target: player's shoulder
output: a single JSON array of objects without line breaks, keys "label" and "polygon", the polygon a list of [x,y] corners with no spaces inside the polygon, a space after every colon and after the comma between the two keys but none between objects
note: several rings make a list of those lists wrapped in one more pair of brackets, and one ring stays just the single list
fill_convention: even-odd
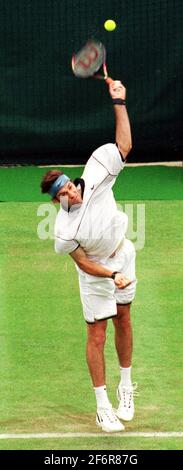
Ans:
[{"label": "player's shoulder", "polygon": [[92,154],[94,156],[104,154],[110,154],[112,155],[117,154],[115,155],[119,154],[119,151],[117,146],[116,143],[106,143],[96,149]]},{"label": "player's shoulder", "polygon": [[118,147],[116,143],[107,143],[96,149],[92,154],[93,160],[96,160],[99,164],[104,166],[108,171],[111,175],[117,176],[118,173],[123,169],[124,165],[124,161],[122,161],[121,155],[119,151]]},{"label": "player's shoulder", "polygon": [[108,170],[108,166],[114,165],[114,161],[121,162],[120,154],[116,144],[114,143],[107,143],[103,145],[94,150],[91,155],[85,166],[84,172],[82,176],[84,179],[86,171],[88,177],[88,170],[94,170],[98,171],[100,167],[98,166],[101,165]]},{"label": "player's shoulder", "polygon": [[55,222],[54,231],[56,235],[59,234],[64,233],[69,225],[69,221],[68,212],[64,210],[62,209],[64,208],[60,208],[56,216]]}]

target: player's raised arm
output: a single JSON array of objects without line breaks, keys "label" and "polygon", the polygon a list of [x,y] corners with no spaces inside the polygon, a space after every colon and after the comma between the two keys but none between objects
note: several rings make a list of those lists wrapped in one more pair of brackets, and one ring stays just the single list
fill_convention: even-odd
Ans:
[{"label": "player's raised arm", "polygon": [[126,107],[126,89],[120,81],[113,81],[109,86],[109,92],[111,96],[113,103],[115,112],[116,126],[116,142],[123,159],[126,159],[132,147],[131,129],[128,115]]}]

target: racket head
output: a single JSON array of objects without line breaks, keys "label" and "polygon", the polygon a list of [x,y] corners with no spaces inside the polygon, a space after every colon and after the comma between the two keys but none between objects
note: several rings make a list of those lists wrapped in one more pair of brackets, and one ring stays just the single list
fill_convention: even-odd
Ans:
[{"label": "racket head", "polygon": [[106,51],[104,45],[98,41],[90,38],[87,42],[77,53],[72,56],[72,68],[74,75],[78,77],[85,78],[92,77],[100,68],[105,62],[106,58]]}]

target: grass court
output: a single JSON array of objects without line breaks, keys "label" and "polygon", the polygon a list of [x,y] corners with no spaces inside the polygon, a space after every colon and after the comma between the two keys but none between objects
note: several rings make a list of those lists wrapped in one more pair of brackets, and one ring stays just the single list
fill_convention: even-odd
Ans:
[{"label": "grass court", "polygon": [[[40,195],[38,186],[42,175],[46,170],[42,168],[25,167],[21,168],[1,168],[0,209],[0,356],[1,376],[0,399],[0,434],[25,433],[65,433],[63,438],[35,439],[0,439],[0,449],[110,449],[149,449],[182,449],[183,437],[125,437],[125,432],[183,432],[182,391],[183,387],[182,368],[182,332],[183,328],[182,305],[182,277],[183,273],[182,218],[183,209],[182,168],[158,167],[126,168],[115,185],[115,195],[118,202],[145,205],[145,247],[137,252],[137,267],[138,285],[136,299],[132,307],[132,314],[134,334],[133,380],[138,382],[139,395],[136,399],[136,415],[132,423],[126,423],[126,431],[115,435],[104,435],[95,424],[95,400],[85,359],[85,325],[80,302],[77,275],[74,265],[69,256],[60,257],[54,253],[53,240],[40,240],[37,234],[37,226],[40,220],[37,214],[38,207],[49,199]],[[112,405],[117,406],[116,392],[119,376],[118,365],[113,340],[113,324],[109,320],[106,349],[107,385]],[[72,176],[81,174],[81,168],[70,168],[64,171]],[[76,433],[74,437],[67,437],[67,433]],[[94,437],[87,437],[87,433],[95,433]],[[85,437],[79,437],[77,433],[85,433]]]}]

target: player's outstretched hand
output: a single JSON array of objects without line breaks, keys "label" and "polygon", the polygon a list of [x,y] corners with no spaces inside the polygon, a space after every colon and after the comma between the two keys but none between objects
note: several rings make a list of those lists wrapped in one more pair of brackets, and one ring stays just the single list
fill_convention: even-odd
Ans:
[{"label": "player's outstretched hand", "polygon": [[126,89],[123,85],[121,81],[117,80],[114,80],[109,86],[109,92],[113,100],[114,99],[119,98],[125,100],[126,96]]},{"label": "player's outstretched hand", "polygon": [[117,288],[122,289],[126,288],[126,287],[132,283],[132,281],[122,274],[121,273],[117,273],[115,277],[115,280],[114,281]]}]

